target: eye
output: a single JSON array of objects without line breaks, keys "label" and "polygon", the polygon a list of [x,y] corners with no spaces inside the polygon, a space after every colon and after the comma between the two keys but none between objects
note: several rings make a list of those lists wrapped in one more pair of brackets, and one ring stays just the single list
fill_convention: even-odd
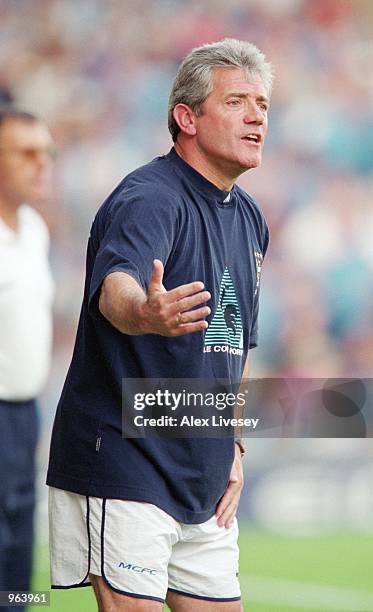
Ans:
[{"label": "eye", "polygon": [[239,106],[242,102],[243,101],[239,98],[236,98],[228,100],[228,105],[233,106]]},{"label": "eye", "polygon": [[269,111],[268,110],[268,104],[265,103],[265,102],[261,102],[258,104],[259,108],[265,112]]}]

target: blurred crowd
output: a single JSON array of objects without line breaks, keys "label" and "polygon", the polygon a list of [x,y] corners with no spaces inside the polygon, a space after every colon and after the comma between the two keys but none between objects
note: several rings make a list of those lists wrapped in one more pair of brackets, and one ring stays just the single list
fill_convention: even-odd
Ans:
[{"label": "blurred crowd", "polygon": [[47,393],[50,403],[59,395],[71,354],[83,289],[85,251],[91,222],[99,205],[126,173],[155,156],[167,152],[172,144],[167,129],[167,103],[170,86],[181,58],[196,45],[229,36],[250,40],[259,46],[275,66],[276,80],[270,113],[270,126],[262,168],[245,174],[239,181],[261,204],[270,226],[271,240],[262,275],[260,331],[260,346],[253,355],[254,373],[261,376],[369,377],[373,368],[373,204],[372,200],[373,120],[372,38],[373,3],[369,0],[174,0],[2,0],[0,5],[0,98],[42,116],[48,122],[58,145],[55,198],[42,211],[50,227],[52,242],[52,264],[57,287],[54,364]]}]

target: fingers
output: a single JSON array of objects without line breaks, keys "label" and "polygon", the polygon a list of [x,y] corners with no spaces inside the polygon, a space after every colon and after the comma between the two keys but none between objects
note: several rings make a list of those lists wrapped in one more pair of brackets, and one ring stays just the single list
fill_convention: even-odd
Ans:
[{"label": "fingers", "polygon": [[164,266],[160,260],[154,259],[153,264],[153,272],[149,283],[146,303],[142,310],[143,327],[147,333],[158,333],[165,336],[179,336],[204,330],[209,326],[204,319],[210,314],[211,310],[207,305],[197,308],[211,298],[209,291],[203,291],[205,285],[199,281],[192,282],[167,291],[163,285]]},{"label": "fingers", "polygon": [[[207,301],[211,298],[211,294],[207,291],[203,291],[204,287],[203,283],[199,281],[196,281],[177,287],[167,292],[167,294],[164,298],[166,303],[173,305],[171,312],[173,314],[187,310],[195,306]],[[150,293],[155,290],[158,291],[161,289],[164,291],[163,283],[164,267],[162,262],[157,259],[153,259],[153,269],[151,278],[149,282],[148,293]]]},{"label": "fingers", "polygon": [[242,486],[239,484],[231,482],[228,486],[225,493],[222,498],[217,508],[216,512],[216,516],[218,524],[221,527],[229,528],[233,523],[237,510]]},{"label": "fingers", "polygon": [[219,527],[224,527],[228,529],[233,525],[234,519],[236,515],[238,507],[238,501],[232,500],[228,505],[227,505],[225,509],[219,516],[217,520]]},{"label": "fingers", "polygon": [[239,497],[240,490],[236,483],[232,483],[230,482],[227,488],[218,505],[216,512],[216,517],[219,519],[233,502],[235,496]]},{"label": "fingers", "polygon": [[163,289],[163,281],[164,267],[162,262],[158,259],[154,259],[153,264],[153,269],[151,278],[149,284],[148,288],[148,292],[153,292],[151,291]]},{"label": "fingers", "polygon": [[[170,312],[173,314],[180,313],[189,310],[194,307],[206,302],[211,299],[211,294],[207,291],[203,291],[195,294],[189,297],[187,297],[174,301],[170,306]],[[168,292],[168,296],[169,294],[172,292]]]},{"label": "fingers", "polygon": [[201,292],[204,288],[204,284],[199,281],[194,281],[196,282],[189,283],[175,288],[167,292],[167,298],[169,303],[174,302],[188,296],[190,296],[198,292]]},{"label": "fingers", "polygon": [[204,318],[208,316],[212,310],[208,307],[201,308],[178,314],[177,323],[179,325],[196,321]]},{"label": "fingers", "polygon": [[169,334],[175,337],[184,335],[200,331],[205,329],[208,327],[208,323],[205,321],[196,321],[198,322],[179,325]]}]

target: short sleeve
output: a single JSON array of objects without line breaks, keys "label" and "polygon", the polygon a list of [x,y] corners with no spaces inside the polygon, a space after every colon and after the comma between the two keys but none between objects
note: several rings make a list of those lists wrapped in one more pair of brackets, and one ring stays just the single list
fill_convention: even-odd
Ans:
[{"label": "short sleeve", "polygon": [[263,260],[265,256],[268,248],[269,242],[269,230],[267,225],[265,223],[264,232],[263,243],[262,250]]},{"label": "short sleeve", "polygon": [[100,286],[108,274],[118,271],[124,272],[132,276],[145,291],[147,287],[152,273],[152,263],[155,258],[160,259],[165,266],[172,250],[177,231],[178,220],[177,207],[168,194],[150,186],[126,190],[117,198],[111,218],[106,225],[95,256],[89,288],[89,302],[90,308],[97,306]]},{"label": "short sleeve", "polygon": [[[249,344],[249,350],[258,346],[258,325],[259,307],[259,303],[260,283],[257,292],[254,299],[254,306],[252,322],[250,333]],[[262,247],[262,254],[263,260],[268,249],[269,240],[269,232],[268,227],[263,219]]]},{"label": "short sleeve", "polygon": [[253,318],[250,332],[249,345],[249,350],[258,346],[258,324],[259,302],[259,296],[257,295],[255,299]]}]

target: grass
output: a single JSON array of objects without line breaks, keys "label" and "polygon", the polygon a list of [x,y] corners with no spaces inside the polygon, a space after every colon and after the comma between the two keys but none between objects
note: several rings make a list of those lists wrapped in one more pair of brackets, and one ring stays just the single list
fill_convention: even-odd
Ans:
[{"label": "grass", "polygon": [[[347,535],[306,538],[293,538],[256,531],[242,527],[240,541],[241,559],[240,568],[243,591],[252,601],[244,600],[244,609],[250,612],[317,612],[334,609],[330,607],[325,609],[319,600],[316,607],[312,608],[312,602],[305,596],[302,602],[286,603],[276,602],[276,588],[279,601],[284,594],[291,599],[288,581],[300,584],[298,591],[308,584],[321,588],[318,600],[322,599],[326,587],[335,587],[342,597],[350,589],[371,594],[373,602],[373,537],[365,535]],[[51,591],[51,611],[56,612],[88,612],[97,610],[91,587],[75,589]],[[38,547],[35,564],[34,589],[41,590],[49,590],[48,552],[46,547]],[[251,591],[249,575],[261,579],[268,579],[268,591],[263,585],[262,592],[258,592],[258,585]],[[342,612],[337,603],[336,612]],[[353,610],[352,606],[345,610]],[[359,608],[354,612],[361,612]]]}]

